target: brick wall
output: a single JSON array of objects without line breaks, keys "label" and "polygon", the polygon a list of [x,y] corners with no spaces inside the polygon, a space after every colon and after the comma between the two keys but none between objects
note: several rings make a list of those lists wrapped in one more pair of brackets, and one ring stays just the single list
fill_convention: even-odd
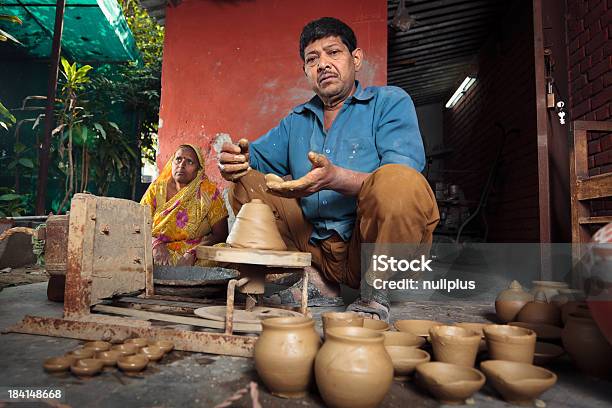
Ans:
[{"label": "brick wall", "polygon": [[[610,120],[612,108],[612,42],[610,38],[610,24],[612,20],[612,0],[567,0],[567,35],[569,94],[570,120]],[[589,170],[590,176],[612,172],[612,134],[594,132],[588,135]],[[612,199],[605,200],[593,200],[592,205],[593,215],[612,215]]]},{"label": "brick wall", "polygon": [[446,110],[444,120],[444,135],[445,145],[454,149],[453,157],[445,162],[446,169],[464,171],[448,173],[449,180],[460,185],[469,200],[478,200],[499,146],[501,133],[495,123],[500,123],[508,130],[514,128],[520,130],[506,140],[498,176],[489,200],[489,205],[486,213],[489,226],[489,242],[537,242],[539,238],[538,197],[538,184],[533,35],[533,25],[531,3],[522,1],[515,4],[491,31],[491,36],[480,52],[478,63],[478,79],[473,87],[454,108]]}]

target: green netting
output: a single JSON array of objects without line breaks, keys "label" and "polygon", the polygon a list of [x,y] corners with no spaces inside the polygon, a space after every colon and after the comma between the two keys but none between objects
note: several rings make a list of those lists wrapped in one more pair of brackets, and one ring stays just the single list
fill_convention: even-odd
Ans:
[{"label": "green netting", "polygon": [[[128,27],[120,7],[115,0],[67,0],[64,19],[64,26],[62,38],[62,51],[69,59],[81,62],[95,61],[106,62],[117,62],[131,60],[138,60],[140,56],[132,34]],[[39,58],[48,58],[51,51],[55,13],[55,0],[0,0],[0,14],[17,15],[23,22],[22,26],[3,22],[2,27],[7,29],[11,34],[24,44],[24,46],[2,47],[2,56],[7,58],[11,54],[25,54]]]}]

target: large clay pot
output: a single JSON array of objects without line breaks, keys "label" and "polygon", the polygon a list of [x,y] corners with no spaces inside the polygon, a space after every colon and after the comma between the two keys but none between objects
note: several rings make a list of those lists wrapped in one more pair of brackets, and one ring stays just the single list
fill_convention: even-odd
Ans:
[{"label": "large clay pot", "polygon": [[498,294],[495,303],[496,314],[501,321],[505,323],[514,321],[517,315],[523,306],[534,299],[532,295],[524,290],[518,281],[514,280],[510,284],[508,289],[504,290]]},{"label": "large clay pot", "polygon": [[548,324],[557,326],[561,326],[561,314],[559,308],[553,304],[547,302],[546,297],[543,292],[536,292],[535,300],[526,304],[520,311],[517,316],[517,321],[538,324]]},{"label": "large clay pot", "polygon": [[563,346],[576,366],[582,371],[589,374],[599,376],[605,376],[612,371],[612,347],[604,337],[593,319],[586,313],[570,313],[568,319],[567,324],[563,330],[562,335]]},{"label": "large clay pot", "polygon": [[316,354],[320,347],[320,338],[314,328],[314,322],[311,318],[301,317],[281,317],[262,320],[262,333],[256,343],[254,351],[255,367],[258,374],[272,394],[282,397],[291,398],[298,398],[305,395],[312,382],[313,374],[313,366]]},{"label": "large clay pot", "polygon": [[272,250],[278,250],[285,251],[287,248],[277,228],[275,217],[270,207],[261,200],[254,198],[251,202],[244,204],[236,216],[236,219],[226,241],[231,247]]},{"label": "large clay pot", "polygon": [[326,339],[316,358],[315,365],[315,373],[317,385],[322,398],[329,407],[363,408],[376,407],[384,398],[390,388],[393,378],[393,367],[391,359],[383,346],[384,337],[382,333],[358,327],[335,327],[327,330]]}]

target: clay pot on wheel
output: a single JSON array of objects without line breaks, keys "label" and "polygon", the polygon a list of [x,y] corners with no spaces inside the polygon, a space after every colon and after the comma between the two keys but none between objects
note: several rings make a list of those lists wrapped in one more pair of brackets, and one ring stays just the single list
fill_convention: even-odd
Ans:
[{"label": "clay pot on wheel", "polygon": [[246,248],[285,251],[287,248],[277,228],[275,217],[270,207],[261,200],[254,199],[250,202],[243,205],[237,215],[231,231],[228,236],[226,241],[231,247],[238,248]]},{"label": "clay pot on wheel", "polygon": [[334,407],[361,408],[376,407],[384,398],[392,384],[394,371],[392,361],[383,345],[384,338],[383,334],[367,329],[355,327],[337,327],[328,329],[325,342],[318,354],[315,361],[315,373],[318,389],[327,406]]},{"label": "clay pot on wheel", "polygon": [[288,398],[298,398],[305,395],[312,381],[313,373],[313,365],[317,352],[320,347],[320,338],[314,328],[314,322],[311,318],[301,317],[281,317],[262,320],[262,333],[255,345],[254,353],[255,365],[258,374],[273,395]]},{"label": "clay pot on wheel", "polygon": [[518,281],[514,280],[510,284],[509,288],[499,293],[495,302],[495,307],[497,316],[503,323],[514,321],[517,315],[524,305],[533,300],[533,296],[524,290]]},{"label": "clay pot on wheel", "polygon": [[604,376],[608,374],[612,371],[612,347],[607,341],[599,329],[594,320],[585,313],[576,314],[574,313],[569,315],[567,323],[562,333],[563,346],[576,366],[582,371],[589,374],[597,376]]},{"label": "clay pot on wheel", "polygon": [[546,301],[546,297],[543,292],[538,292],[535,297],[534,301],[527,303],[520,311],[517,316],[517,321],[538,324],[548,324],[557,326],[561,326],[561,314],[559,308],[553,304]]}]

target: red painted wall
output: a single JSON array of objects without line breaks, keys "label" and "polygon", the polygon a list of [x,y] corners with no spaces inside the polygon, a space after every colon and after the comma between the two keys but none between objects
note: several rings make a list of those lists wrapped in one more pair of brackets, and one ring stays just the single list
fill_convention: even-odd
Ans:
[{"label": "red painted wall", "polygon": [[227,0],[183,0],[179,6],[166,9],[166,30],[162,74],[162,94],[160,112],[160,153],[157,161],[162,166],[179,144],[189,142],[201,146],[207,153],[207,172],[214,181],[222,182],[215,163],[216,152],[214,145],[219,133],[229,134],[234,141],[244,137],[254,140],[278,123],[294,106],[304,102],[313,95],[304,76],[299,55],[299,36],[304,25],[311,20],[325,16],[337,17],[351,26],[356,33],[359,47],[364,49],[367,63],[357,78],[365,85],[386,85],[387,37],[387,0]]},{"label": "red painted wall", "polygon": [[515,128],[520,131],[511,135],[506,142],[497,179],[490,194],[486,214],[489,227],[489,242],[539,242],[538,178],[536,134],[536,110],[535,99],[533,22],[531,2],[519,1],[500,20],[498,29],[492,31],[491,36],[480,52],[478,59],[478,79],[475,84],[455,107],[446,110],[444,117],[444,145],[454,149],[451,159],[445,161],[445,168],[459,172],[448,173],[450,182],[458,184],[464,191],[468,200],[478,201],[498,149],[501,133],[494,123],[499,122],[508,130]]},{"label": "red painted wall", "polygon": [[[570,88],[570,120],[612,120],[612,43],[610,36],[610,22],[612,15],[612,0],[568,0],[567,28],[568,66],[568,73]],[[612,134],[593,132],[588,135],[589,173],[595,175],[612,172]],[[612,215],[612,200],[608,199],[592,200],[593,216]]]}]

